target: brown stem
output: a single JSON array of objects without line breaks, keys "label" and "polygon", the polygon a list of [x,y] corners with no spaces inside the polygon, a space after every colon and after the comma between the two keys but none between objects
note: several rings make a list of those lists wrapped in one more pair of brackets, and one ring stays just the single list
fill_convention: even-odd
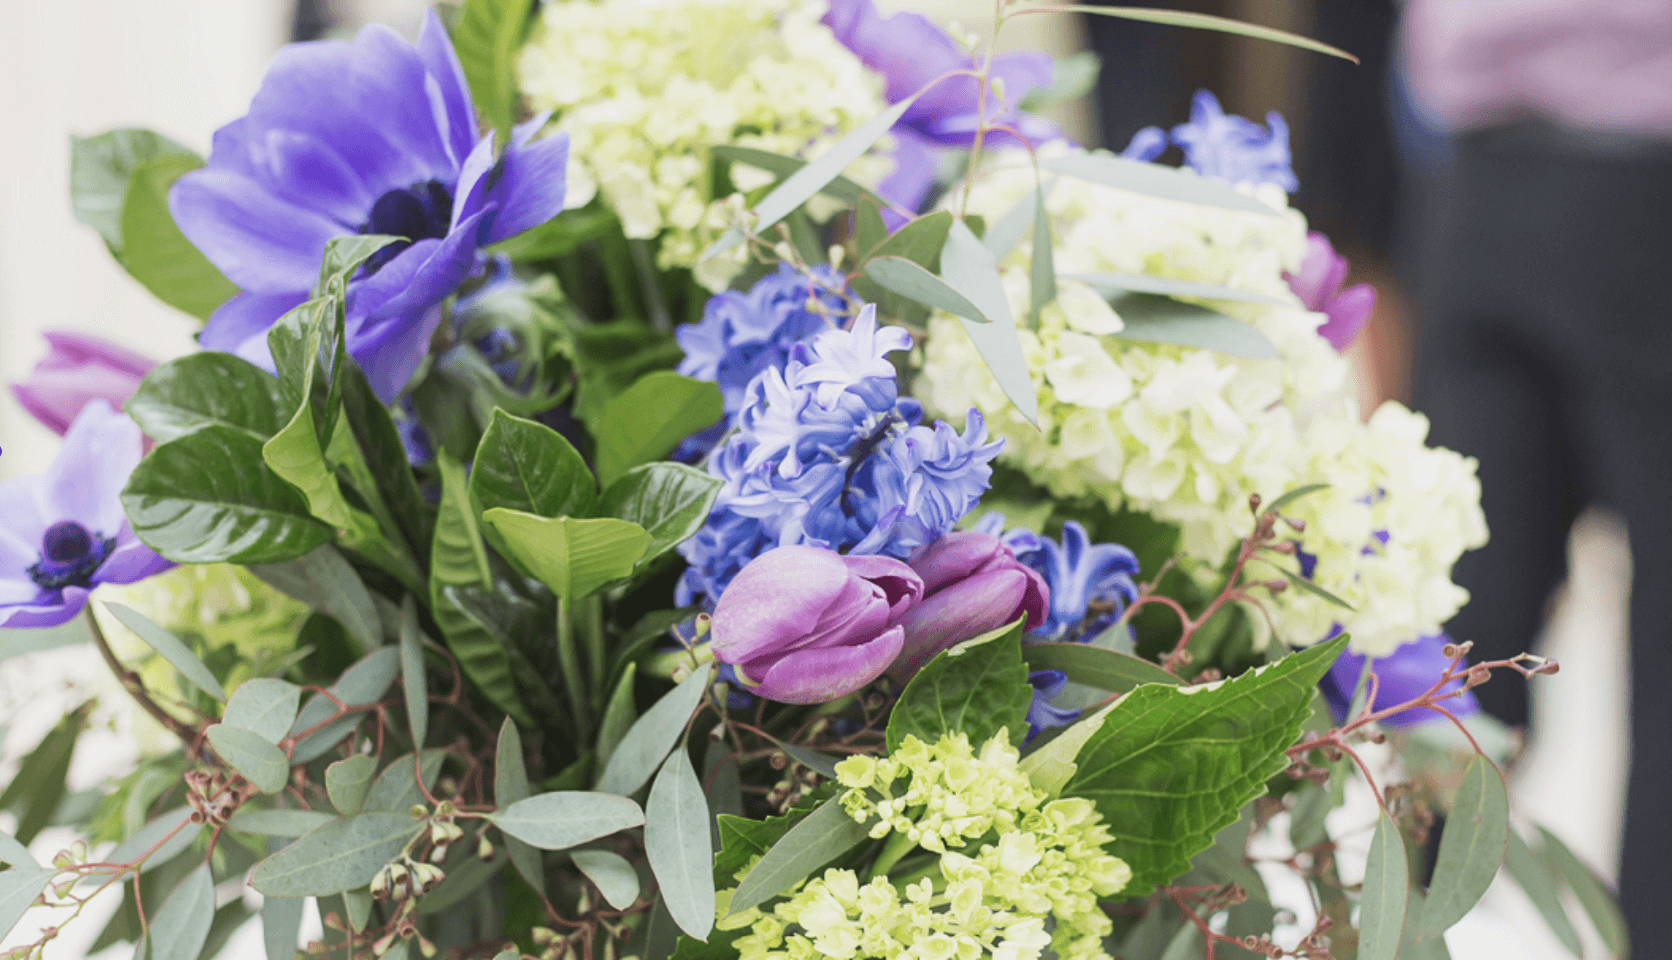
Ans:
[{"label": "brown stem", "polygon": [[165,710],[149,695],[137,673],[124,667],[114,653],[89,604],[85,609],[86,619],[96,646],[109,668],[132,698],[150,715],[190,747],[196,739],[197,731]]}]

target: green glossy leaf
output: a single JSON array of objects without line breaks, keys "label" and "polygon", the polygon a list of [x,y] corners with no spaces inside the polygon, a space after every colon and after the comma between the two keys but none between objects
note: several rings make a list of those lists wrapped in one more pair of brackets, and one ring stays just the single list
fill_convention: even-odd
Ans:
[{"label": "green glossy leaf", "polygon": [[590,517],[596,512],[597,486],[584,460],[568,441],[548,427],[495,409],[492,421],[479,444],[470,474],[469,492],[483,510],[501,508],[547,517]]},{"label": "green glossy leaf", "polygon": [[645,844],[648,860],[663,900],[676,923],[689,936],[705,940],[715,924],[716,894],[712,870],[713,856],[710,843],[709,810],[703,789],[685,749],[676,749],[666,760],[651,787],[645,810]]},{"label": "green glossy leaf", "polygon": [[228,726],[251,731],[275,745],[287,735],[299,709],[301,690],[297,686],[281,680],[266,678],[252,678],[239,685],[234,691],[223,712],[222,722]]},{"label": "green glossy leaf", "polygon": [[739,883],[730,901],[728,915],[759,905],[784,892],[822,866],[861,843],[868,835],[868,826],[857,822],[847,813],[838,797],[827,801],[795,825],[774,844]]},{"label": "green glossy leaf", "polygon": [[1409,877],[1404,841],[1397,826],[1384,812],[1378,818],[1370,849],[1361,896],[1359,923],[1359,960],[1397,960],[1406,918]]},{"label": "green glossy leaf", "polygon": [[685,377],[671,371],[655,371],[640,378],[623,392],[611,398],[604,408],[593,431],[597,439],[597,464],[599,476],[606,487],[612,485],[631,468],[664,458],[687,436],[715,424],[725,416],[723,399],[716,384]]},{"label": "green glossy leaf", "polygon": [[1285,31],[1209,14],[1163,9],[1108,6],[1072,5],[1043,8],[1038,12],[1073,12],[1225,33],[1276,42],[1338,57],[1358,63],[1358,58],[1347,52],[1320,42]]},{"label": "green glossy leaf", "polygon": [[48,883],[56,874],[57,870],[23,866],[0,871],[0,937],[4,937],[18,923],[37,897],[44,891]]},{"label": "green glossy leaf", "polygon": [[528,26],[532,0],[465,0],[454,30],[453,43],[478,110],[502,137],[510,130],[515,119],[517,104],[515,57]]},{"label": "green glossy leaf", "polygon": [[1258,360],[1275,358],[1279,355],[1271,341],[1252,326],[1204,306],[1147,293],[1127,293],[1110,299],[1110,304],[1124,322],[1124,328],[1114,336],[1119,338],[1213,350],[1235,356]]},{"label": "green glossy leaf", "polygon": [[[825,188],[851,164],[871,149],[905,113],[916,99],[915,94],[897,103],[881,114],[863,123],[843,136],[826,151],[789,176],[755,206],[755,234],[765,236],[770,228]],[[710,246],[703,256],[703,260],[732,248],[745,241],[743,233],[734,228]]]},{"label": "green glossy leaf", "polygon": [[[755,148],[728,144],[718,144],[709,148],[712,156],[764,170],[780,177],[789,177],[807,165],[807,161]],[[863,199],[869,199],[874,204],[888,205],[881,197],[871,190],[845,176],[838,175],[817,190],[846,204],[858,204]]]},{"label": "green glossy leaf", "polygon": [[1066,643],[1041,643],[1024,645],[1022,655],[1030,670],[1062,670],[1072,682],[1115,693],[1124,693],[1146,683],[1178,685],[1181,680],[1150,661],[1131,655],[1086,644]]},{"label": "green glossy leaf", "polygon": [[1223,180],[1198,175],[1193,172],[1160,164],[1125,159],[1104,151],[1074,153],[1041,161],[1040,166],[1047,170],[1110,187],[1155,198],[1277,217],[1281,212],[1255,197],[1245,194]]},{"label": "green glossy leaf", "polygon": [[637,804],[625,797],[611,794],[579,791],[560,791],[536,795],[516,802],[489,815],[488,819],[506,833],[541,849],[561,850],[625,830],[644,825],[644,815]]},{"label": "green glossy leaf", "polygon": [[1504,866],[1509,874],[1521,888],[1542,917],[1553,936],[1577,959],[1583,956],[1581,941],[1561,901],[1561,885],[1556,876],[1538,859],[1518,832],[1512,830],[1508,832]]},{"label": "green glossy leaf", "polygon": [[70,193],[73,213],[77,220],[97,231],[115,256],[123,254],[121,219],[131,178],[136,170],[150,160],[166,156],[196,158],[195,152],[171,139],[148,129],[120,128],[90,137],[71,136]]},{"label": "green glossy leaf", "polygon": [[7,833],[0,831],[0,862],[9,867],[38,867],[39,865],[26,846]]},{"label": "green glossy leaf", "polygon": [[152,929],[166,932],[167,936],[158,936],[152,940],[150,960],[197,960],[208,938],[216,911],[214,883],[209,865],[205,863],[192,871],[170,895],[152,919]]},{"label": "green glossy leaf", "polygon": [[216,351],[201,351],[167,362],[149,373],[124,408],[152,441],[166,442],[205,426],[216,425],[242,430],[264,441],[278,431],[289,417],[275,376],[239,357]]},{"label": "green glossy leaf", "polygon": [[[525,764],[520,734],[514,722],[508,717],[502,724],[497,742],[494,781],[494,798],[496,806],[503,808],[529,797],[532,792]],[[546,890],[542,855],[533,847],[514,837],[507,835],[505,839],[510,857],[517,870],[530,885],[543,894]]]},{"label": "green glossy leaf", "polygon": [[713,664],[703,664],[671,691],[660,699],[635,722],[611,756],[596,785],[596,789],[607,794],[631,795],[646,783],[678,741],[706,692],[713,670]]},{"label": "green glossy leaf", "polygon": [[1292,308],[1293,303],[1271,295],[1229,287],[1192,281],[1141,274],[1089,273],[1085,274],[1066,274],[1063,278],[1081,282],[1107,296],[1116,297],[1130,293],[1143,293],[1175,298],[1188,298],[1248,302]]},{"label": "green glossy leaf", "polygon": [[11,781],[0,794],[0,810],[22,804],[14,833],[17,841],[26,846],[50,823],[66,792],[67,777],[76,745],[91,707],[90,703],[75,709],[58,721],[23,760]]},{"label": "green glossy leaf", "polygon": [[289,778],[290,763],[283,751],[257,733],[223,724],[214,724],[209,727],[206,734],[209,743],[222,758],[249,782],[264,793],[275,793],[283,789]]},{"label": "green glossy leaf", "polygon": [[180,176],[203,166],[203,161],[194,155],[164,154],[149,158],[134,169],[123,203],[121,214],[121,260],[129,273],[162,301],[203,320],[239,290],[191,243],[177,227],[167,205],[168,190]]},{"label": "green glossy leaf", "polygon": [[377,772],[377,757],[365,754],[358,754],[331,764],[327,767],[325,778],[327,793],[332,804],[342,816],[352,816],[360,812]]},{"label": "green glossy leaf", "polygon": [[257,864],[249,884],[266,896],[281,897],[325,896],[368,885],[382,867],[398,856],[408,841],[424,827],[405,812],[371,812],[329,822]]},{"label": "green glossy leaf", "polygon": [[600,725],[596,753],[600,765],[607,765],[610,758],[630,730],[637,716],[634,689],[637,671],[636,664],[628,662],[608,702]]},{"label": "green glossy leaf", "polygon": [[338,621],[359,644],[362,654],[376,649],[383,644],[384,631],[375,603],[359,574],[334,546],[324,545],[299,558],[279,563],[250,565],[250,571],[269,585]]},{"label": "green glossy leaf", "polygon": [[429,719],[429,699],[424,660],[425,638],[418,623],[416,606],[410,594],[403,599],[400,621],[400,645],[404,700],[414,744],[421,748],[426,741]]},{"label": "green glossy leaf", "polygon": [[247,432],[213,424],[158,446],[134,469],[120,500],[138,538],[163,556],[178,563],[258,563],[288,560],[305,554],[330,540],[331,530],[312,516],[302,495],[270,469],[262,458],[262,442]]},{"label": "green glossy leaf", "polygon": [[1436,939],[1472,909],[1491,884],[1503,859],[1508,831],[1508,797],[1502,779],[1490,761],[1477,755],[1467,768],[1447,818],[1418,933],[1418,939]]},{"label": "green glossy leaf", "polygon": [[705,522],[722,483],[705,472],[678,463],[651,463],[631,469],[606,490],[598,506],[598,514],[634,523],[644,528],[650,536],[650,545],[638,564],[641,569],[695,534]]},{"label": "green glossy leaf", "polygon": [[927,744],[937,743],[942,736],[963,731],[976,749],[1003,729],[1009,729],[1009,742],[1019,746],[1027,733],[1027,714],[1033,693],[1022,657],[1022,620],[963,642],[937,655],[908,682],[887,723],[887,745],[890,752],[897,750],[908,734]]},{"label": "green glossy leaf", "polygon": [[[608,903],[617,910],[627,909],[637,900],[640,888],[637,872],[629,861],[617,854],[602,850],[577,850],[570,853],[574,863],[589,880],[595,885]],[[709,917],[712,923],[713,910],[711,906]],[[712,877],[707,884],[712,891]]]},{"label": "green glossy leaf", "polygon": [[[335,819],[331,814],[319,811],[305,810],[261,810],[246,806],[234,813],[228,822],[228,827],[236,831],[263,836],[280,837],[299,837]],[[328,785],[330,774],[328,769]]]},{"label": "green glossy leaf", "polygon": [[320,270],[311,291],[311,298],[345,297],[350,279],[358,269],[377,252],[403,238],[391,235],[375,234],[336,236],[328,241],[322,256]]},{"label": "green glossy leaf", "polygon": [[1100,729],[1114,707],[1112,703],[1097,712],[1082,718],[1042,746],[1022,758],[1018,766],[1029,778],[1034,786],[1052,796],[1058,795],[1078,770],[1076,758],[1088,739]]},{"label": "green glossy leaf", "polygon": [[[507,579],[497,579],[495,592],[448,587],[443,591],[447,601],[463,612],[504,655],[516,691],[520,697],[517,712],[507,711],[520,720],[529,709],[560,731],[571,732],[569,712],[520,648],[518,638],[532,635],[549,623],[553,615],[551,608],[525,596]],[[521,703],[529,705],[525,711]]]},{"label": "green glossy leaf", "polygon": [[300,898],[292,899],[276,897],[265,897],[262,903],[261,914],[265,960],[295,960],[306,901]]},{"label": "green glossy leaf", "polygon": [[1141,684],[1122,698],[1076,756],[1077,770],[1062,793],[1092,799],[1108,822],[1125,825],[1106,849],[1127,862],[1134,874],[1122,897],[1142,896],[1188,870],[1190,859],[1210,845],[1218,831],[1237,820],[1243,805],[1264,792],[1268,780],[1288,765],[1284,750],[1296,740],[1309,713],[1315,686],[1346,644],[1345,635],[1229,680],[1185,688],[1161,684]]},{"label": "green glossy leaf", "polygon": [[[352,665],[330,689],[334,696],[346,706],[353,707],[370,705],[380,700],[398,675],[399,665],[398,649],[387,647],[373,652]],[[334,720],[300,740],[292,752],[292,763],[306,763],[322,755],[358,726],[364,713],[353,713]],[[300,712],[291,732],[297,736],[331,718],[338,710],[330,698],[319,695],[309,700]]]},{"label": "green glossy leaf", "polygon": [[1614,956],[1622,959],[1630,955],[1630,943],[1624,919],[1613,896],[1593,871],[1587,866],[1558,838],[1540,825],[1538,831],[1542,841],[1538,853],[1539,858],[1556,874],[1562,877],[1580,903],[1606,947]]},{"label": "green glossy leaf", "polygon": [[362,809],[368,811],[407,812],[416,804],[428,804],[417,782],[420,766],[425,789],[433,788],[447,754],[442,750],[423,750],[420,759],[410,752],[395,758],[375,779],[366,795]]},{"label": "green glossy leaf", "polygon": [[[432,510],[418,486],[413,470],[409,466],[406,449],[388,409],[374,392],[366,374],[353,362],[342,369],[342,418],[354,443],[333,443],[332,457],[338,457],[345,446],[349,455],[344,466],[349,470],[353,485],[368,504],[390,542],[419,560],[413,566],[415,574],[428,552],[433,535]],[[422,579],[418,573],[409,589]]]},{"label": "green glossy leaf", "polygon": [[125,626],[150,646],[183,676],[216,700],[226,702],[227,698],[219,681],[204,663],[180,640],[136,611],[121,604],[105,603],[106,608]]},{"label": "green glossy leaf", "polygon": [[878,256],[868,261],[865,266],[865,276],[880,286],[928,307],[953,313],[974,322],[983,324],[991,322],[976,306],[945,281],[910,260],[893,256]]},{"label": "green glossy leaf", "polygon": [[484,519],[502,534],[510,551],[538,578],[562,598],[572,601],[584,598],[610,582],[630,575],[650,544],[651,536],[639,525],[612,518],[580,519],[569,517],[550,518],[495,507],[484,512]]},{"label": "green glossy leaf", "polygon": [[964,223],[958,221],[951,226],[942,252],[940,275],[949,285],[963,293],[992,323],[979,324],[960,317],[965,330],[1006,396],[1030,423],[1036,423],[1038,414],[1037,395],[1023,354],[1014,316],[992,256]]}]

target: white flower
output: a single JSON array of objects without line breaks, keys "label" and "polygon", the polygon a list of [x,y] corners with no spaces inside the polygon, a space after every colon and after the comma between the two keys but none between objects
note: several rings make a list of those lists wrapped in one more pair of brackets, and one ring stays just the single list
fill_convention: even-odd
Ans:
[{"label": "white flower", "polygon": [[1125,401],[1132,393],[1132,380],[1110,357],[1097,338],[1074,332],[1062,332],[1057,339],[1057,355],[1046,364],[1045,372],[1059,399],[1064,402],[1097,409],[1105,409]]}]

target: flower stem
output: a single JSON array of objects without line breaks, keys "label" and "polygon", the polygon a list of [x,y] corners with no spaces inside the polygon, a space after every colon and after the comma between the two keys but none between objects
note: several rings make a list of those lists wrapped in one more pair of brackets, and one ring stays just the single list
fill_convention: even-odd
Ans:
[{"label": "flower stem", "polygon": [[569,600],[566,596],[559,596],[556,619],[558,651],[566,688],[570,699],[570,708],[575,718],[577,729],[583,742],[590,739],[590,712],[587,706],[587,697],[576,645]]}]

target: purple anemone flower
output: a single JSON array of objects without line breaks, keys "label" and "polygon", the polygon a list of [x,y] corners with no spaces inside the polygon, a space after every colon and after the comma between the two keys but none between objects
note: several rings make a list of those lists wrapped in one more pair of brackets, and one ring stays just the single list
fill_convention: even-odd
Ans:
[{"label": "purple anemone flower", "polygon": [[172,565],[136,539],[119,504],[119,495],[143,451],[144,437],[137,425],[100,398],[89,401],[69,429],[57,455],[45,474],[15,478],[0,485],[0,628],[48,627],[66,623],[82,610],[92,589],[101,583],[131,583],[168,569]]},{"label": "purple anemone flower", "polygon": [[170,193],[170,209],[181,230],[242,292],[215,311],[199,340],[207,348],[232,352],[272,369],[264,335],[275,320],[307,298],[329,240],[359,233],[404,237],[372,258],[349,286],[347,345],[384,401],[392,400],[417,368],[441,314],[438,304],[478,268],[477,250],[543,223],[563,209],[568,142],[563,134],[531,143],[546,118],[538,117],[514,129],[503,155],[495,156],[493,135],[478,136],[469,87],[452,46],[432,10],[414,46],[386,27],[368,26],[353,40],[294,43],[276,54],[246,115],[216,131],[208,167],[181,177]]},{"label": "purple anemone flower", "polygon": [[[1451,661],[1444,653],[1444,647],[1452,641],[1446,634],[1440,633],[1420,637],[1401,646],[1389,655],[1375,659],[1372,668],[1378,683],[1373,710],[1386,709],[1418,698],[1443,676]],[[1343,652],[1321,682],[1320,687],[1338,723],[1344,721],[1364,666],[1365,656],[1349,651]],[[1385,718],[1379,723],[1393,728],[1445,720],[1439,713],[1424,709],[1410,709]],[[1477,712],[1480,706],[1472,692],[1465,690],[1461,695],[1441,702],[1452,714],[1462,716]],[[1460,688],[1463,680],[1459,679],[1445,686],[1447,691]]]},{"label": "purple anemone flower", "polygon": [[1349,267],[1347,259],[1337,254],[1326,236],[1315,231],[1308,233],[1306,254],[1298,273],[1284,275],[1290,287],[1309,311],[1326,313],[1327,319],[1317,330],[1338,352],[1346,349],[1366,325],[1374,310],[1376,290],[1368,284],[1358,284],[1343,290]]},{"label": "purple anemone flower", "polygon": [[[892,105],[912,96],[949,71],[976,69],[976,62],[944,32],[922,15],[903,11],[882,17],[872,0],[833,0],[822,22],[831,28],[839,41],[885,79],[885,96]],[[892,130],[897,140],[896,169],[878,188],[882,196],[909,209],[917,209],[933,182],[943,147],[970,147],[982,117],[980,85],[975,78],[966,76],[947,79],[927,90],[909,108]],[[993,59],[990,77],[1002,81],[1006,104],[998,104],[990,94],[986,106],[986,122],[1010,127],[1034,145],[1062,136],[1056,125],[1014,108],[1029,91],[1051,85],[1054,69],[1050,56],[1035,52],[1015,52]],[[984,142],[1016,145],[1014,136],[990,132]]]}]

